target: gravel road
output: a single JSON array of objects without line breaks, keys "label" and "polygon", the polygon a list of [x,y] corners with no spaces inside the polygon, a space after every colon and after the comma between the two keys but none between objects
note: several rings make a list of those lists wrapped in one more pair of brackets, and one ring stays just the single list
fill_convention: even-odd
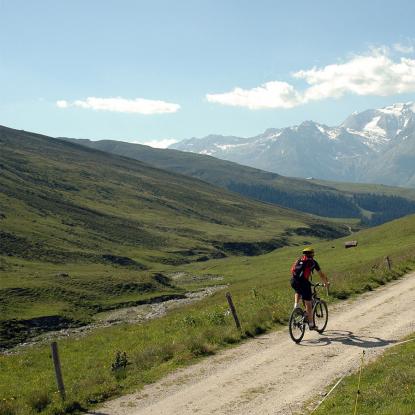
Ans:
[{"label": "gravel road", "polygon": [[415,332],[415,272],[353,300],[343,302],[331,308],[327,331],[323,335],[307,331],[301,345],[296,345],[289,339],[288,330],[271,333],[246,342],[240,346],[222,352],[190,367],[178,371],[136,393],[108,402],[95,413],[112,415],[213,414],[286,414],[309,413],[303,408],[307,401],[310,408],[317,403],[332,382],[347,373],[357,369],[364,349],[366,362],[374,358],[408,334]]}]

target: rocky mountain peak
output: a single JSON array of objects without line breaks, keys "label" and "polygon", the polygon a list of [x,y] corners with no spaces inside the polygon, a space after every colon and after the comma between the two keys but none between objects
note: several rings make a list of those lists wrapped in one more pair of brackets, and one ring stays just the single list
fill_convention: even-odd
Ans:
[{"label": "rocky mountain peak", "polygon": [[169,147],[175,149],[205,154],[268,171],[288,176],[306,177],[311,176],[322,179],[380,183],[407,186],[415,186],[415,104],[412,102],[398,103],[378,109],[371,109],[351,114],[340,126],[331,127],[309,120],[295,126],[280,129],[270,128],[261,134],[250,138],[211,136],[199,139],[185,140]]},{"label": "rocky mountain peak", "polygon": [[399,103],[379,109],[372,109],[353,114],[346,119],[341,126],[349,130],[362,133],[365,135],[376,135],[380,137],[387,137],[390,139],[397,135],[413,121],[415,114],[414,115],[415,105],[411,102],[406,103]]}]

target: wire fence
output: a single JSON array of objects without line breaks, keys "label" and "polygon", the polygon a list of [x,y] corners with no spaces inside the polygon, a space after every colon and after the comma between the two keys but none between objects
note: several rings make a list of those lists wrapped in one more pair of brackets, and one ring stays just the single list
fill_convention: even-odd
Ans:
[{"label": "wire fence", "polygon": [[[359,368],[359,375],[355,398],[355,402],[353,415],[358,415],[358,406],[359,397],[361,394],[361,378],[364,367],[364,359],[366,351],[367,350],[363,350],[362,353],[361,360]],[[349,374],[345,374],[340,378],[324,397],[323,399],[319,401],[315,407],[311,410],[310,415],[316,412],[317,410],[331,394],[341,383]],[[410,339],[391,344],[383,346],[384,349],[393,347],[410,342],[415,341],[415,337]]]}]

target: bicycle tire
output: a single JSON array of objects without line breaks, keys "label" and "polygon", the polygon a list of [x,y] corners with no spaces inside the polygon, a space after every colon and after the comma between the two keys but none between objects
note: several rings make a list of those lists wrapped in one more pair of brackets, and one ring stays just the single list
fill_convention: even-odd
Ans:
[{"label": "bicycle tire", "polygon": [[292,312],[290,316],[289,325],[289,331],[291,339],[296,343],[300,343],[303,337],[305,332],[304,311],[300,308],[295,308]]},{"label": "bicycle tire", "polygon": [[328,323],[328,308],[326,302],[323,300],[318,300],[314,306],[313,309],[313,314],[314,322],[318,329],[317,328],[318,333],[322,334],[326,328]]}]

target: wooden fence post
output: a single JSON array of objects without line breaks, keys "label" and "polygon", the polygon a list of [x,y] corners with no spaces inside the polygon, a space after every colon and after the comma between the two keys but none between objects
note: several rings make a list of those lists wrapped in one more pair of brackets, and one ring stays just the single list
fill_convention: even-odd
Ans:
[{"label": "wooden fence post", "polygon": [[389,257],[390,256],[386,256],[386,258],[385,258],[388,269],[389,270],[391,270],[392,264],[391,265],[391,261]]},{"label": "wooden fence post", "polygon": [[241,326],[237,315],[235,307],[232,300],[231,294],[228,292],[227,291],[226,296],[229,306],[231,312],[235,321],[236,326],[238,330],[241,330]]},{"label": "wooden fence post", "polygon": [[66,398],[64,384],[62,374],[60,361],[58,351],[58,347],[56,342],[52,342],[51,345],[52,356],[55,372],[58,389],[62,399],[63,401]]}]

